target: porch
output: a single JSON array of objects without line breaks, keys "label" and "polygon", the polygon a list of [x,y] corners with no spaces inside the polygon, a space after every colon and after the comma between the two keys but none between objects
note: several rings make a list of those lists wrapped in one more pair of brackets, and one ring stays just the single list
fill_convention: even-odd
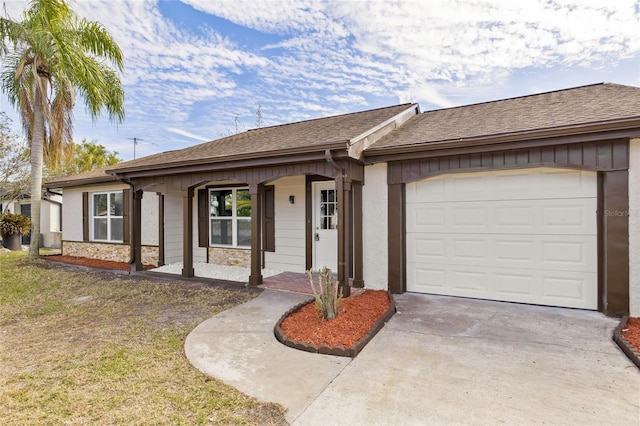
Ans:
[{"label": "porch", "polygon": [[[232,264],[241,264],[250,267],[250,273],[246,282],[252,286],[273,285],[280,289],[295,288],[310,290],[306,277],[300,272],[282,278],[293,278],[292,283],[275,283],[263,273],[265,267],[289,271],[316,270],[320,264],[330,266],[337,274],[337,281],[350,284],[342,287],[343,296],[349,297],[352,285],[359,288],[364,287],[362,245],[363,236],[362,211],[362,188],[364,181],[364,166],[358,161],[344,157],[337,161],[328,149],[316,160],[292,165],[269,166],[185,174],[178,177],[168,175],[131,177],[132,190],[132,231],[131,248],[134,270],[140,270],[141,237],[139,232],[142,222],[141,202],[144,192],[152,190],[158,194],[160,202],[159,264],[182,262],[181,278],[195,277],[194,265],[199,262],[224,263],[231,252],[241,260],[233,259]],[[323,243],[329,253],[328,260],[317,256],[319,242]],[[318,186],[326,183],[325,198],[320,202]],[[278,220],[288,222],[292,227],[277,228]],[[229,210],[230,214],[219,215],[221,205]],[[286,190],[279,190],[282,180],[288,181]],[[332,236],[319,235],[326,229]],[[220,231],[222,223],[227,231]],[[240,213],[240,201],[244,210]]]}]

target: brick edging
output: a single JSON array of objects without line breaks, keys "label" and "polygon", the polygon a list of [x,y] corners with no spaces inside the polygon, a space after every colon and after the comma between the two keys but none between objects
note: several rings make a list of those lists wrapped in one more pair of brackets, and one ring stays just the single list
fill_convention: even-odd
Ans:
[{"label": "brick edging", "polygon": [[622,336],[622,331],[628,322],[629,316],[625,315],[621,320],[619,324],[614,331],[613,335],[613,339],[620,348],[635,365],[640,369],[640,352],[632,345]]},{"label": "brick edging", "polygon": [[343,347],[335,347],[308,345],[295,340],[289,339],[281,329],[282,322],[291,314],[297,311],[308,304],[316,302],[312,299],[301,303],[288,310],[279,320],[274,327],[274,333],[277,340],[287,346],[292,348],[309,352],[316,353],[339,356],[350,357],[354,358],[390,319],[395,314],[396,310],[395,302],[391,293],[387,292],[389,297],[390,305],[386,313],[377,320],[367,334],[352,346],[347,348]]}]

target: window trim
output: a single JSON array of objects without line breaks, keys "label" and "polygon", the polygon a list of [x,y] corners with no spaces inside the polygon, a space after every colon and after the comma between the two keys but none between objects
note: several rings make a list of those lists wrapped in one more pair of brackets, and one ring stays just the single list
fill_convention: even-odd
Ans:
[{"label": "window trim", "polygon": [[[125,242],[125,234],[126,228],[125,224],[126,218],[126,202],[125,200],[126,196],[125,191],[119,190],[113,191],[98,191],[90,193],[89,202],[89,241],[103,243],[119,243],[121,244]],[[95,197],[98,195],[107,195],[107,216],[94,216]],[[110,194],[121,194],[122,198],[122,215],[118,216],[112,215],[110,206],[111,200]],[[106,219],[107,223],[107,239],[99,239],[95,237],[95,218]],[[122,232],[123,238],[119,240],[111,239],[111,219],[121,219],[122,223]]]},{"label": "window trim", "polygon": [[[243,249],[241,250],[251,249],[251,242],[247,245],[238,245],[238,224],[240,221],[251,222],[253,219],[253,209],[250,216],[237,216],[237,192],[244,190],[249,191],[249,186],[223,186],[219,187],[215,187],[207,187],[207,221],[208,247],[216,248],[220,248]],[[211,213],[211,200],[212,192],[216,192],[219,191],[231,191],[232,197],[232,216],[213,216]],[[213,219],[219,219],[231,221],[233,230],[232,235],[232,244],[218,244],[212,242],[211,228],[211,223]]]}]

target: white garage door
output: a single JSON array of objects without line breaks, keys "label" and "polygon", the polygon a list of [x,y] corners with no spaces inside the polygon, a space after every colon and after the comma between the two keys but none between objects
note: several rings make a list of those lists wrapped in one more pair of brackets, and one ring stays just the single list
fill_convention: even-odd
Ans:
[{"label": "white garage door", "polygon": [[596,173],[554,168],[537,168],[442,175],[406,185],[407,291],[597,310],[597,229],[596,220],[597,194]]}]

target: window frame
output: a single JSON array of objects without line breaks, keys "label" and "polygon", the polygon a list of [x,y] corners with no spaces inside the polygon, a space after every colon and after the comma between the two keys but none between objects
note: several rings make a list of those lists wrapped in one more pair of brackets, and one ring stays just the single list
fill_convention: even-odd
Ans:
[{"label": "window frame", "polygon": [[[92,242],[111,243],[124,243],[125,233],[125,193],[121,190],[117,190],[113,191],[105,191],[91,192],[90,195],[89,209],[90,229],[90,236],[89,240]],[[106,215],[104,216],[95,216],[95,197],[100,195],[106,195],[107,200]],[[116,195],[120,194],[122,198],[122,215],[116,215],[111,213],[111,194]],[[96,231],[95,222],[96,219],[106,219],[107,227],[106,233],[107,239],[102,239],[96,238],[95,231]],[[112,221],[114,219],[120,219],[122,226],[122,240],[111,239]]]},{"label": "window frame", "polygon": [[[237,195],[238,191],[249,191],[249,186],[225,186],[223,187],[207,187],[207,206],[208,210],[207,221],[208,247],[221,248],[246,249],[251,249],[251,238],[248,245],[238,245],[238,222],[247,222],[250,224],[253,219],[253,210],[250,216],[238,216],[238,200]],[[232,203],[230,216],[215,216],[211,214],[212,200],[212,193],[230,190]],[[219,220],[225,220],[231,222],[232,230],[232,244],[212,243],[212,222],[214,219]]]}]

